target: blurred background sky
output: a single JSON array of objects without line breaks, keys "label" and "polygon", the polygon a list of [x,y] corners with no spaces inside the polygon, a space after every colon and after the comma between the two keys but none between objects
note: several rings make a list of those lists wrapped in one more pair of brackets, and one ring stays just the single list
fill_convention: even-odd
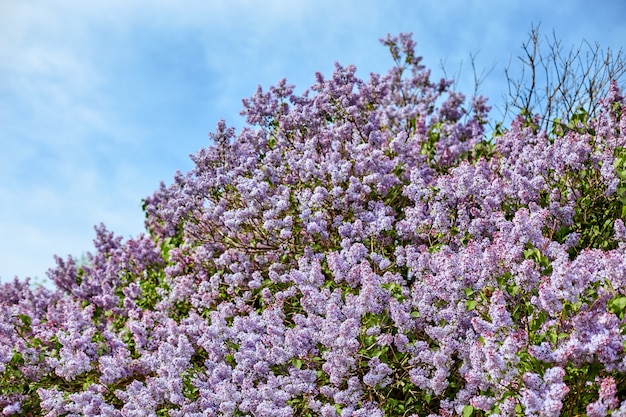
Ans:
[{"label": "blurred background sky", "polygon": [[377,41],[388,33],[412,32],[420,54],[436,80],[442,76],[440,65],[443,61],[449,75],[460,74],[458,90],[471,94],[474,87],[469,55],[474,55],[478,74],[491,70],[479,89],[497,108],[508,90],[504,70],[510,62],[513,70],[532,25],[540,25],[541,34],[551,36],[553,29],[565,47],[578,46],[583,39],[617,51],[626,44],[626,4],[623,0],[573,1],[523,0],[194,0],[190,1],[88,0],[0,0],[0,282],[32,276],[39,284],[46,281],[46,270],[54,265],[53,254],[80,256],[93,249],[94,225],[101,223],[126,239],[144,231],[141,200],[157,189],[160,181],[170,184],[176,170],[187,171],[193,167],[188,155],[210,144],[208,136],[222,117],[229,125],[242,128],[241,99],[252,95],[260,84],[266,89],[285,76],[299,94],[313,84],[316,70],[330,77],[336,62],[357,65],[359,77],[367,79],[371,72],[385,73],[392,63],[387,50]]}]

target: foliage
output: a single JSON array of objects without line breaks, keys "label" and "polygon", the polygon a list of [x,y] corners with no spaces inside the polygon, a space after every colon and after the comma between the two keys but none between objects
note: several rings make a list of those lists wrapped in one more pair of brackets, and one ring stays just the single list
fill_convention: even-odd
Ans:
[{"label": "foliage", "polygon": [[48,272],[59,290],[33,289],[19,280],[2,286],[0,295],[0,405],[5,415],[92,416],[483,416],[626,415],[626,226],[626,122],[624,100],[614,82],[596,117],[581,111],[562,123],[569,129],[542,130],[536,120],[523,115],[489,141],[483,140],[488,108],[481,96],[470,100],[449,90],[450,81],[432,82],[408,34],[383,40],[395,63],[386,75],[373,74],[367,82],[356,77],[355,68],[338,66],[329,80],[319,74],[311,90],[298,97],[285,81],[244,101],[243,113],[249,125],[238,134],[221,122],[212,137],[214,145],[192,157],[196,167],[144,200],[147,234],[124,242],[101,226],[96,228],[96,250],[79,267],[70,256]]}]

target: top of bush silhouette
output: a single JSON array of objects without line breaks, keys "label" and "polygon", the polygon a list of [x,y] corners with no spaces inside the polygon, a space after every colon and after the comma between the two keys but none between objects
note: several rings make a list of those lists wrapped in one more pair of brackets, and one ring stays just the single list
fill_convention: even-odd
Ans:
[{"label": "top of bush silhouette", "polygon": [[102,226],[96,228],[96,251],[79,267],[70,256],[48,272],[59,290],[32,289],[21,281],[3,285],[0,292],[0,406],[5,414],[61,416],[343,416],[558,415],[626,413],[625,313],[626,309],[626,229],[621,219],[626,213],[625,101],[614,83],[596,118],[575,113],[564,130],[547,133],[539,128],[538,118],[520,117],[489,142],[483,137],[489,109],[482,97],[470,99],[450,90],[450,81],[433,82],[415,52],[410,34],[383,39],[395,63],[386,75],[372,74],[367,82],[356,77],[355,68],[338,66],[330,79],[320,74],[309,92],[297,97],[285,81],[244,101],[243,113],[249,125],[237,134],[221,122],[212,136],[214,144],[193,157],[196,166],[144,200],[147,234],[124,242]]}]

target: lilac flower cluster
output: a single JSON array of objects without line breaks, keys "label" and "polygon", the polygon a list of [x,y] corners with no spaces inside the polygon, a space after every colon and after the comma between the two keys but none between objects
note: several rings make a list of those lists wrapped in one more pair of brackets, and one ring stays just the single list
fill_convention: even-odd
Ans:
[{"label": "lilac flower cluster", "polygon": [[355,67],[338,65],[329,79],[318,73],[311,89],[298,97],[285,80],[243,102],[248,127],[237,133],[220,121],[210,146],[192,157],[196,166],[144,200],[147,234],[124,242],[102,226],[96,227],[96,251],[82,264],[60,258],[49,274],[57,290],[33,289],[25,282],[5,283],[0,290],[0,408],[4,415],[89,416],[326,416],[577,415],[626,415],[626,230],[621,218],[626,212],[626,102],[614,84],[598,118],[552,134],[539,131],[533,119],[518,117],[507,130],[488,141],[484,137],[489,108],[480,96],[468,102],[462,94],[450,90],[451,81],[432,82],[409,34],[382,40],[396,63],[386,75],[372,74],[367,82],[357,77]]}]

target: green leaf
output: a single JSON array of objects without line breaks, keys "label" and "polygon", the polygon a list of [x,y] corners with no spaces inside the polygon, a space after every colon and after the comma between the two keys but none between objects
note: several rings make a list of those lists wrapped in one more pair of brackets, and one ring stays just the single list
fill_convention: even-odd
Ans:
[{"label": "green leaf", "polygon": [[611,300],[611,305],[620,310],[624,310],[626,307],[626,297],[624,296],[620,296],[622,297],[613,298],[615,299]]},{"label": "green leaf", "polygon": [[507,291],[509,295],[514,296],[518,294],[521,290],[519,286],[517,285],[508,285],[507,287]]},{"label": "green leaf", "polygon": [[20,352],[16,351],[15,351],[13,356],[10,362],[13,364],[16,364],[20,366],[23,366],[25,362],[23,356]]},{"label": "green leaf", "polygon": [[548,337],[550,341],[553,345],[556,345],[557,339],[557,334],[555,333],[550,333],[549,332]]},{"label": "green leaf", "polygon": [[608,310],[612,312],[617,315],[620,320],[624,318],[626,306],[626,296],[618,296],[609,301],[608,306]]},{"label": "green leaf", "polygon": [[465,304],[466,304],[467,311],[470,311],[475,309],[477,305],[477,301],[475,300],[467,300]]},{"label": "green leaf", "polygon": [[462,416],[464,417],[468,417],[472,415],[474,411],[474,407],[470,405],[465,405],[462,411]]},{"label": "green leaf", "polygon": [[20,319],[24,325],[25,326],[28,328],[30,328],[32,320],[30,316],[23,314],[18,314],[16,317]]}]

